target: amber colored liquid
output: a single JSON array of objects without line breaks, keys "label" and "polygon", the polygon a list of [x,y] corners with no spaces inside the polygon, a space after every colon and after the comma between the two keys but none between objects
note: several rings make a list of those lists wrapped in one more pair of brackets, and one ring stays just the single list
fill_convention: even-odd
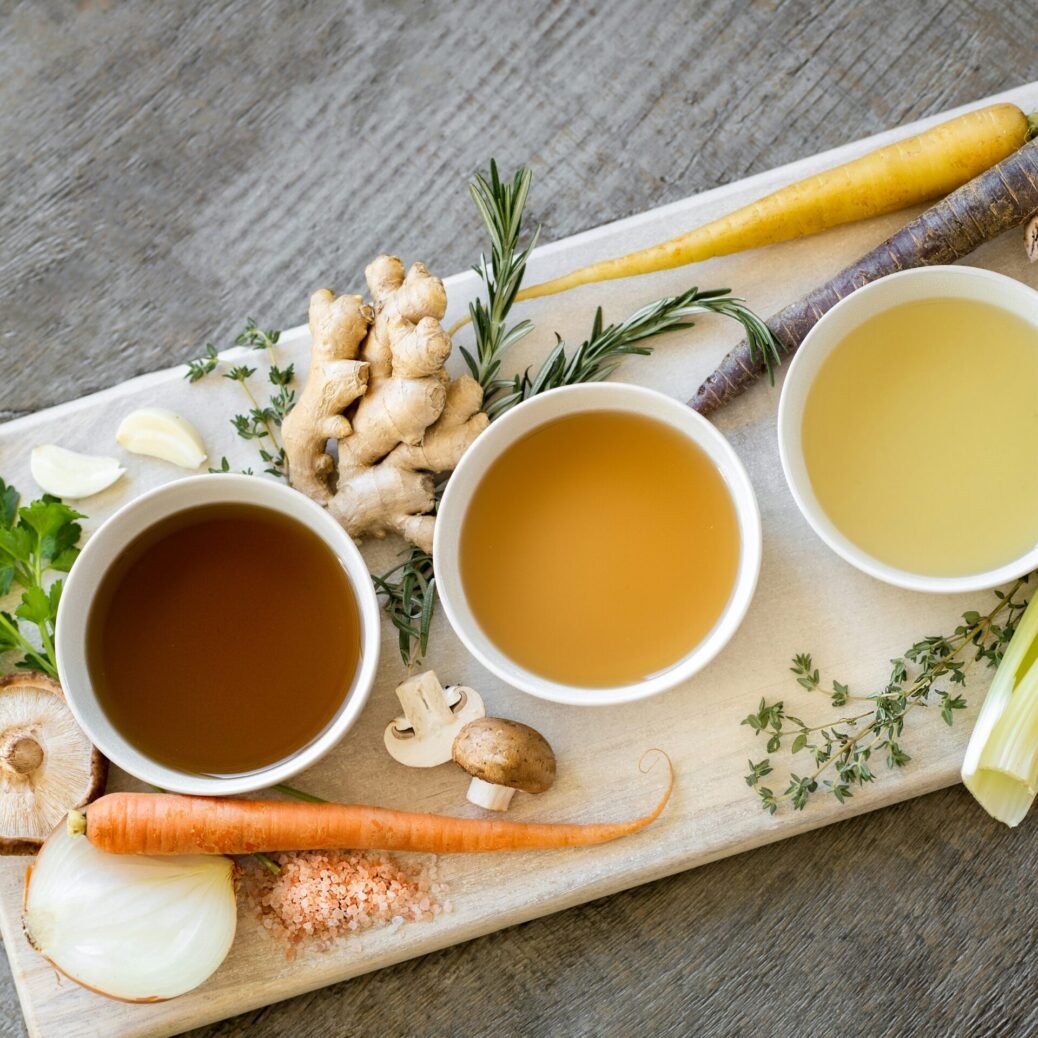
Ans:
[{"label": "amber colored liquid", "polygon": [[269,766],[307,745],[328,725],[346,699],[360,659],[360,624],[357,602],[343,566],[329,547],[304,525],[272,510],[250,505],[216,504],[183,511],[153,526],[130,543],[106,573],[90,611],[87,636],[88,665],[97,698],[112,724],[139,751],[167,766],[198,774],[238,774]]},{"label": "amber colored liquid", "polygon": [[623,412],[584,412],[545,423],[510,446],[490,467],[474,493],[463,522],[460,553],[461,576],[469,606],[489,639],[507,656],[527,670],[557,682],[586,687],[610,687],[637,681],[679,662],[709,633],[727,604],[735,582],[740,546],[736,512],[725,482],[706,454],[686,437],[662,422]]},{"label": "amber colored liquid", "polygon": [[1034,464],[1038,440],[1038,327],[987,302],[937,298],[902,304],[865,321],[838,344],[820,368],[806,400],[802,423],[803,454],[815,494],[836,528],[876,559],[912,572],[936,576],[965,575],[989,570],[1018,558],[1038,543],[1038,472]]}]

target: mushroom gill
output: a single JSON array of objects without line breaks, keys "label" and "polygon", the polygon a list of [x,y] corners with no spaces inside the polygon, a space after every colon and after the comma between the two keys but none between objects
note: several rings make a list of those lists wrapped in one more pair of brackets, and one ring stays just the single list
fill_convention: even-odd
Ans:
[{"label": "mushroom gill", "polygon": [[71,714],[60,685],[42,673],[28,672],[0,677],[0,854],[33,854],[70,808],[84,805],[102,792],[107,775],[107,761],[91,744]]}]

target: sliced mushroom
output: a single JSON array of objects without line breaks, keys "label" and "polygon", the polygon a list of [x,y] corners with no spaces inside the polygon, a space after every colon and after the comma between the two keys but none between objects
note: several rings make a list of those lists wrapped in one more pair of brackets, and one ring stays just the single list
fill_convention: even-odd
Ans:
[{"label": "sliced mushroom", "polygon": [[466,724],[455,739],[452,754],[454,761],[472,776],[467,795],[469,801],[489,810],[502,811],[507,810],[516,789],[531,793],[542,793],[552,785],[556,772],[556,758],[546,739],[534,729],[522,723],[501,718],[485,717]]},{"label": "sliced mushroom", "polygon": [[29,672],[0,677],[0,854],[34,854],[69,809],[84,805],[104,791],[108,762],[92,745],[71,715],[60,685],[42,673]]},{"label": "sliced mushroom", "polygon": [[452,686],[444,689],[433,671],[426,671],[403,682],[396,690],[405,715],[394,719],[386,728],[384,738],[387,750],[397,761],[411,767],[433,767],[450,761],[455,736],[467,723],[484,715],[485,711],[481,697],[472,689],[465,686]]}]

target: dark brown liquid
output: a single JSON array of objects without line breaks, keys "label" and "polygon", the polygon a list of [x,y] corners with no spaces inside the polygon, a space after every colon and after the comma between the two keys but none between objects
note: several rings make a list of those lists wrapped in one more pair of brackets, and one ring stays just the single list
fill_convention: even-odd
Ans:
[{"label": "dark brown liquid", "polygon": [[148,529],[129,544],[104,576],[89,615],[87,637],[88,664],[96,695],[110,721],[137,749],[164,765],[200,774],[237,774],[269,766],[307,745],[331,722],[347,696],[360,659],[360,624],[357,602],[343,566],[331,549],[306,526],[273,510],[248,505],[214,504],[179,512]]}]

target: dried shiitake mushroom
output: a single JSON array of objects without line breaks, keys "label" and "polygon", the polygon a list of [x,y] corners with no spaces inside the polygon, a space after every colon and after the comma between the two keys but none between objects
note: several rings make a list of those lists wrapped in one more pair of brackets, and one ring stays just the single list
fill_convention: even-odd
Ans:
[{"label": "dried shiitake mushroom", "polygon": [[108,762],[82,732],[69,709],[61,685],[43,673],[27,672],[0,677],[0,854],[34,854],[69,809],[86,804],[102,792],[107,778]]}]

